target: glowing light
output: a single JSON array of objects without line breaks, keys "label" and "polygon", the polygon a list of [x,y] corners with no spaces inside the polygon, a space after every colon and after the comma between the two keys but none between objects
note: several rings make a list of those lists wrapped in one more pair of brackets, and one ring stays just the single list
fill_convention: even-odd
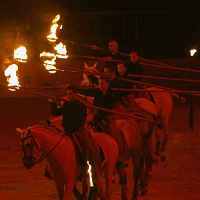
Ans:
[{"label": "glowing light", "polygon": [[[57,22],[59,21],[60,17],[59,13],[58,15],[54,16],[56,17],[52,20],[52,25],[50,29],[50,33],[47,37],[47,38],[50,42],[54,42],[58,39],[56,35],[57,28],[60,26],[58,26]],[[63,27],[61,26],[59,27],[61,28]]]},{"label": "glowing light", "polygon": [[197,49],[191,49],[190,51],[190,55],[193,56],[194,56],[194,55],[197,51]]},{"label": "glowing light", "polygon": [[90,187],[94,186],[92,178],[92,174],[91,170],[92,168],[90,164],[89,165],[89,161],[87,161],[87,163],[89,167],[87,172],[89,173],[90,186],[92,186]]},{"label": "glowing light", "polygon": [[67,46],[62,44],[64,43],[61,42],[54,47],[54,48],[57,52],[56,56],[59,58],[68,58],[66,47]]},{"label": "glowing light", "polygon": [[40,52],[40,57],[45,57],[44,65],[45,67],[49,72],[50,73],[56,73],[56,69],[55,64],[56,64],[55,59],[56,61],[56,55],[54,53],[46,52],[42,52],[41,54]]},{"label": "glowing light", "polygon": [[[16,64],[13,64],[9,65],[7,69],[4,71],[5,76],[7,77],[8,85],[9,86],[19,86],[17,87],[21,86],[19,84],[17,73],[18,69],[18,66]],[[15,89],[12,89],[10,88],[11,91],[15,91]]]},{"label": "glowing light", "polygon": [[22,46],[21,46],[15,50],[14,51],[14,58],[19,61],[22,62],[26,62],[27,60],[27,56],[28,58],[26,51],[27,53],[26,47]]}]

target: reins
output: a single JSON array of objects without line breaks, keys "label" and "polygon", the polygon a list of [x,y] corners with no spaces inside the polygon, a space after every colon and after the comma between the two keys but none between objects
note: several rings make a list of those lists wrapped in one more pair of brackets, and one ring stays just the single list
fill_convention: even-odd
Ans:
[{"label": "reins", "polygon": [[[49,155],[50,155],[59,144],[65,135],[65,133],[63,133],[61,137],[52,149],[45,155],[41,155],[38,159],[38,160],[33,163],[35,164],[40,163],[42,161]],[[21,141],[23,141],[22,149],[24,153],[24,157],[21,159],[30,158],[34,158],[32,159],[36,160],[35,158],[31,156],[27,157],[26,158],[26,154],[24,150],[24,140],[29,138],[33,139],[31,141],[33,140],[32,144],[33,146],[33,142],[35,144],[38,149],[39,149],[39,147],[36,142],[32,134],[31,135],[25,138],[22,138]]]},{"label": "reins", "polygon": [[35,164],[39,163],[44,160],[47,156],[51,154],[53,151],[58,145],[61,141],[65,135],[65,133],[63,133],[62,136],[53,148],[45,155],[40,156],[36,162],[35,160]]}]

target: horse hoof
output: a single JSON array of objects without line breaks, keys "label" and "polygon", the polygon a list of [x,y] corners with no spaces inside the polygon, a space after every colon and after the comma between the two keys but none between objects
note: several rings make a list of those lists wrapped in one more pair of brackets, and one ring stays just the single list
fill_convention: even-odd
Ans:
[{"label": "horse hoof", "polygon": [[145,196],[148,192],[148,189],[147,188],[143,188],[141,192],[141,196]]},{"label": "horse hoof", "polygon": [[167,161],[166,160],[166,156],[161,156],[160,160],[161,158],[161,162]]}]

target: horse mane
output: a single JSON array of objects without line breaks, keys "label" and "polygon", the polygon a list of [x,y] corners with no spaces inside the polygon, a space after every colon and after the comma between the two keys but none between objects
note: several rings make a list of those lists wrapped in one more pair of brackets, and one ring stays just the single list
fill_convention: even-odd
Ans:
[{"label": "horse mane", "polygon": [[41,124],[36,124],[36,125],[29,127],[26,129],[31,129],[32,131],[32,129],[36,130],[41,129],[39,130],[44,129],[50,131],[60,136],[62,134],[64,134],[64,132],[61,132],[54,128],[53,127]]}]

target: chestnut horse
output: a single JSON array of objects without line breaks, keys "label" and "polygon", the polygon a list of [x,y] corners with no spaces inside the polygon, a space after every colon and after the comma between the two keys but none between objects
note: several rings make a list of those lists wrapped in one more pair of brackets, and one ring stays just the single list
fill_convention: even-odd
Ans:
[{"label": "chestnut horse", "polygon": [[[77,161],[77,157],[73,143],[70,137],[50,128],[42,125],[36,125],[23,130],[17,128],[17,130],[21,135],[21,143],[23,154],[23,166],[29,169],[33,167],[37,163],[41,161],[46,158],[48,162],[48,170],[55,183],[58,194],[60,200],[68,200],[79,177],[84,171],[86,168],[84,165]],[[103,151],[105,157],[102,163],[105,175],[105,179],[106,185],[104,195],[104,189],[102,184],[101,186],[101,180],[96,181],[98,191],[101,198],[102,199],[110,200],[112,180],[112,174],[114,170],[119,150],[117,144],[113,138],[106,134],[102,133],[96,133],[93,138],[101,147]],[[44,155],[36,161],[36,157],[39,150]]]}]

